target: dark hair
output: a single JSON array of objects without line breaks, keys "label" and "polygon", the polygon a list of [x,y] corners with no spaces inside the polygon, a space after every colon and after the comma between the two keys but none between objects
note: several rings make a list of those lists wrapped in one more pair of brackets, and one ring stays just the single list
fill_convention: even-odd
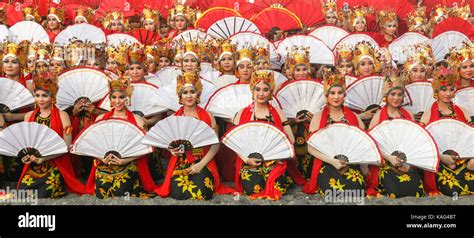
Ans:
[{"label": "dark hair", "polygon": [[268,32],[266,36],[268,40],[269,39],[271,41],[275,40],[274,39],[275,34],[276,36],[276,32],[282,30],[278,27],[272,27],[269,32]]}]

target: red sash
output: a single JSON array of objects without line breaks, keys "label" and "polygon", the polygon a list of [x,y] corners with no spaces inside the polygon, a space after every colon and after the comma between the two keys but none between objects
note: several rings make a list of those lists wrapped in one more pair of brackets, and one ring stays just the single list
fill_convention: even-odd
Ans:
[{"label": "red sash", "polygon": [[[72,164],[69,158],[69,154],[65,154],[63,155],[51,160],[51,161],[59,170],[64,179],[68,191],[73,193],[82,194],[86,193],[86,187],[76,178]],[[50,128],[63,138],[63,127],[62,122],[60,116],[59,110],[53,105],[51,110],[50,121]],[[28,122],[34,122],[36,118],[35,117],[39,111],[39,107],[32,112],[32,113],[28,119]],[[18,184],[19,185],[23,177],[28,170],[31,164],[25,164],[21,175]]]},{"label": "red sash", "polygon": [[[171,156],[168,166],[163,184],[159,186],[154,190],[159,196],[164,197],[168,197],[171,191],[171,180],[174,169],[179,158],[175,156]],[[212,159],[207,165],[207,167],[213,175],[214,181],[214,191],[218,194],[229,194],[234,192],[234,190],[228,187],[223,183],[220,182],[220,179],[215,161]],[[211,119],[209,115],[205,110],[198,106],[196,106],[196,111],[199,119],[207,124],[211,127],[212,125]],[[186,151],[186,158],[190,164],[195,160],[195,158],[190,151]],[[175,116],[184,116],[184,107],[181,107],[175,114]],[[210,146],[206,146],[204,149],[204,155],[209,151]]]},{"label": "red sash", "polygon": [[[314,158],[313,166],[310,181],[307,182],[303,189],[303,192],[309,194],[315,194],[318,189],[317,181],[319,174],[320,170],[322,167],[323,163],[320,159]],[[348,108],[344,106],[343,109],[344,115],[347,120],[348,120],[349,124],[350,125],[355,126],[359,126],[357,115]],[[319,128],[321,129],[326,127],[327,125],[327,121],[329,117],[329,111],[328,107],[324,107],[320,121]]]},{"label": "red sash", "polygon": [[[155,190],[157,186],[154,182],[150,173],[146,155],[145,155],[135,160],[136,162],[138,172],[144,189],[148,192]],[[97,166],[93,162],[89,178],[87,182],[87,194],[95,194],[95,177]],[[136,126],[138,126],[133,113],[127,110],[126,113],[127,118],[126,119],[127,121]],[[110,112],[106,113],[100,121],[106,120],[113,119],[112,117],[114,113],[114,108]]]}]

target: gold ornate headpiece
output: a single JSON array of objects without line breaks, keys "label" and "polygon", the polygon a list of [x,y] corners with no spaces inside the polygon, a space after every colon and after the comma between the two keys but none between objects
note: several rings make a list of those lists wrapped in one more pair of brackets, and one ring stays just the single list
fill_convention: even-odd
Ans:
[{"label": "gold ornate headpiece", "polygon": [[56,7],[52,6],[54,7],[50,7],[48,13],[48,17],[51,16],[55,17],[56,18],[58,22],[63,23],[65,19],[65,13],[63,9],[61,8]]},{"label": "gold ornate headpiece", "polygon": [[441,87],[450,86],[454,86],[458,80],[459,78],[457,73],[453,70],[440,66],[433,72],[433,77],[432,86],[434,93],[434,98],[437,99],[437,94],[439,90]]},{"label": "gold ornate headpiece", "polygon": [[178,75],[177,82],[176,92],[179,97],[181,94],[183,89],[187,87],[191,87],[195,88],[198,94],[198,101],[202,91],[202,86],[201,81],[198,74],[195,72],[183,72],[183,74],[179,76]]},{"label": "gold ornate headpiece", "polygon": [[131,80],[130,78],[126,76],[123,76],[116,79],[109,81],[109,86],[110,94],[112,94],[112,92],[117,91],[125,92],[127,97],[129,97],[130,98],[133,92],[133,87],[131,84]]},{"label": "gold ornate headpiece", "polygon": [[309,46],[307,47],[303,47],[305,46],[297,47],[295,46],[291,48],[291,49],[288,53],[286,61],[287,66],[288,66],[290,71],[288,72],[294,73],[294,70],[297,65],[301,65],[302,64],[306,66],[308,70],[311,68],[309,60]]},{"label": "gold ornate headpiece", "polygon": [[327,98],[330,89],[335,86],[339,86],[343,88],[343,92],[344,91],[346,90],[345,79],[344,75],[338,74],[334,74],[324,79],[324,92]]},{"label": "gold ornate headpiece", "polygon": [[374,71],[377,72],[380,70],[380,56],[379,52],[375,49],[373,47],[369,42],[363,41],[358,43],[357,43],[353,52],[354,56],[354,58],[353,62],[355,67],[357,68],[359,63],[360,62],[364,59],[368,58],[369,59],[374,63]]},{"label": "gold ornate headpiece", "polygon": [[250,89],[253,93],[255,87],[258,83],[263,82],[270,86],[271,91],[273,92],[275,89],[275,82],[274,75],[273,71],[269,70],[256,70],[252,75],[250,82]]}]

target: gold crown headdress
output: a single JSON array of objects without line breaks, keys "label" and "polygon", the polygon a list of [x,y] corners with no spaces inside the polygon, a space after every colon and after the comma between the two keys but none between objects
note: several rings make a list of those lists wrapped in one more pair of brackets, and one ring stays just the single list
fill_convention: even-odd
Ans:
[{"label": "gold crown headdress", "polygon": [[60,46],[54,46],[52,51],[52,55],[51,59],[54,60],[60,61],[64,61],[64,48]]},{"label": "gold crown headdress", "polygon": [[438,92],[441,87],[450,86],[454,86],[458,80],[459,78],[457,73],[453,70],[443,67],[445,66],[439,66],[433,73],[433,77],[432,86],[434,93],[434,98],[437,99]]},{"label": "gold crown headdress", "polygon": [[55,17],[56,18],[58,22],[63,23],[65,19],[65,13],[64,9],[56,7],[52,6],[54,7],[50,7],[48,11],[48,17],[51,16]]},{"label": "gold crown headdress", "polygon": [[256,50],[255,60],[257,60],[263,58],[268,62],[270,62],[270,53],[269,46],[257,45]]},{"label": "gold crown headdress", "polygon": [[176,92],[179,97],[181,94],[183,89],[187,87],[193,87],[196,89],[198,96],[198,102],[199,100],[199,96],[201,95],[202,91],[202,85],[201,81],[197,72],[183,72],[183,74],[179,76],[178,75],[177,82]]},{"label": "gold crown headdress", "polygon": [[229,40],[225,40],[222,42],[221,43],[219,48],[218,59],[220,61],[224,55],[229,55],[234,56],[234,52],[236,51],[236,45],[232,45]]},{"label": "gold crown headdress", "polygon": [[463,42],[463,46],[461,49],[457,50],[453,50],[449,55],[447,61],[448,65],[453,69],[460,70],[458,69],[462,66],[460,65],[465,62],[470,60],[474,60],[474,45],[471,45],[465,42]]},{"label": "gold crown headdress", "polygon": [[407,20],[408,30],[411,31],[416,31],[417,28],[421,27],[423,32],[426,33],[427,31],[427,26],[426,28],[428,21],[426,15],[426,7],[418,7],[412,12],[408,15]]},{"label": "gold crown headdress", "polygon": [[251,46],[247,44],[237,51],[237,55],[236,66],[245,61],[251,63],[252,65],[255,59],[256,55],[255,49]]},{"label": "gold crown headdress", "polygon": [[364,23],[368,23],[366,21],[366,16],[370,11],[371,10],[365,7],[360,7],[362,8],[357,8],[353,9],[350,13],[350,17],[351,27],[354,27],[356,23],[358,20],[362,20]]},{"label": "gold crown headdress", "polygon": [[91,8],[90,8],[78,7],[75,12],[76,14],[74,21],[78,19],[76,18],[81,18],[85,20],[87,24],[91,22],[92,15],[93,17],[93,12]]},{"label": "gold crown headdress", "polygon": [[293,46],[290,51],[289,51],[287,56],[286,63],[289,68],[291,74],[295,73],[294,72],[295,67],[302,64],[306,66],[308,70],[311,68],[309,60],[309,47],[300,46],[302,47]]},{"label": "gold crown headdress", "polygon": [[386,102],[386,99],[388,95],[392,90],[396,89],[400,89],[403,91],[405,91],[405,84],[406,82],[404,77],[398,77],[395,75],[388,75],[384,77],[384,82],[382,92],[383,97],[383,101]]},{"label": "gold crown headdress", "polygon": [[129,77],[125,76],[120,76],[122,77],[119,77],[110,81],[109,82],[109,86],[110,94],[111,96],[112,92],[117,91],[125,92],[126,96],[130,99],[131,96],[133,92],[133,87],[131,84],[131,80]]},{"label": "gold crown headdress", "polygon": [[41,48],[36,51],[37,54],[36,59],[36,63],[43,62],[49,65],[50,58],[50,54],[49,50],[44,48]]},{"label": "gold crown headdress", "polygon": [[200,48],[197,42],[189,41],[187,42],[185,42],[182,49],[182,56],[183,58],[188,55],[193,55],[199,62],[201,59],[201,55]]},{"label": "gold crown headdress", "polygon": [[102,21],[102,23],[105,29],[109,29],[110,24],[111,26],[112,21],[117,20],[119,20],[123,23],[121,24],[125,24],[125,22],[124,18],[123,13],[114,11],[106,15]]},{"label": "gold crown headdress", "polygon": [[470,18],[472,16],[469,4],[465,4],[464,6],[459,7],[457,3],[455,3],[455,5],[452,9],[451,7],[450,15],[453,17],[458,17],[466,20]]},{"label": "gold crown headdress", "polygon": [[20,51],[20,47],[18,44],[11,42],[4,45],[4,51],[3,49],[4,55],[2,61],[3,61],[8,57],[12,57],[16,59],[20,58],[19,57]]},{"label": "gold crown headdress", "polygon": [[159,23],[160,15],[159,11],[150,9],[151,8],[145,7],[142,12],[142,17],[143,21],[151,21],[155,23]]},{"label": "gold crown headdress", "polygon": [[186,6],[182,5],[184,4],[178,3],[175,7],[169,10],[169,14],[171,18],[172,19],[178,16],[184,16],[189,22],[189,23],[193,25],[197,18],[197,14],[196,10],[192,8],[188,5]]},{"label": "gold crown headdress", "polygon": [[398,23],[398,19],[396,13],[392,11],[379,11],[377,15],[377,24],[379,28],[379,29],[383,29],[388,22],[394,21]]},{"label": "gold crown headdress", "polygon": [[339,86],[343,88],[343,92],[344,91],[346,90],[345,79],[344,75],[338,74],[334,74],[330,76],[325,78],[324,79],[324,92],[327,98],[330,89],[335,86]]},{"label": "gold crown headdress", "polygon": [[107,58],[111,58],[116,61],[119,66],[119,69],[123,71],[127,62],[128,54],[127,56],[128,49],[128,45],[124,43],[121,43],[121,44],[115,47],[113,46],[108,46],[106,50]]},{"label": "gold crown headdress", "polygon": [[326,13],[331,13],[331,12],[336,14],[336,17],[338,17],[337,7],[336,0],[325,0],[327,1],[321,0],[322,10],[324,15],[328,14]]},{"label": "gold crown headdress", "polygon": [[439,5],[432,11],[431,15],[431,19],[435,22],[438,22],[439,18],[442,17],[447,18],[448,16],[449,11],[448,7]]},{"label": "gold crown headdress", "polygon": [[57,73],[53,72],[44,72],[46,73],[36,74],[34,75],[33,80],[34,91],[41,90],[49,93],[52,98],[53,105],[56,101],[56,95],[58,91],[57,77]]},{"label": "gold crown headdress", "polygon": [[357,68],[360,61],[367,58],[371,60],[374,64],[374,71],[377,72],[380,70],[380,53],[375,49],[373,47],[369,42],[363,41],[358,43],[357,43],[353,52],[354,56],[354,60],[353,61],[355,67]]},{"label": "gold crown headdress", "polygon": [[153,60],[155,62],[159,62],[160,54],[158,47],[155,45],[148,45],[147,47],[146,45],[144,51],[147,58]]},{"label": "gold crown headdress", "polygon": [[351,49],[350,45],[340,44],[336,49],[335,55],[337,63],[338,62],[342,60],[346,60],[352,62],[354,57],[352,47]]},{"label": "gold crown headdress", "polygon": [[169,45],[170,39],[168,38],[166,38],[159,41],[157,46],[160,57],[165,57],[169,59],[171,61],[173,61],[175,54],[175,50]]},{"label": "gold crown headdress", "polygon": [[[419,65],[426,66],[427,64],[427,60],[430,59],[429,56],[429,52],[431,52],[430,48],[425,48],[428,46],[424,44],[421,44],[419,45],[414,46],[414,51],[413,51],[411,56],[408,58],[404,64],[404,69],[405,73],[406,73],[410,72],[413,68],[414,66]],[[412,49],[408,49],[408,51],[412,51]]]},{"label": "gold crown headdress", "polygon": [[29,6],[22,9],[23,15],[26,21],[27,18],[32,18],[35,22],[39,23],[41,21],[41,17],[39,13],[37,8],[34,8]]},{"label": "gold crown headdress", "polygon": [[145,62],[146,58],[146,53],[145,55],[144,47],[140,44],[138,43],[134,43],[128,47],[127,52],[128,57],[127,58],[127,62],[129,65],[135,63],[141,64],[141,63]]},{"label": "gold crown headdress", "polygon": [[274,74],[272,70],[258,70],[253,73],[251,78],[250,81],[250,89],[253,93],[255,87],[258,83],[263,82],[268,85],[270,86],[270,90],[273,92],[275,89],[275,83]]}]

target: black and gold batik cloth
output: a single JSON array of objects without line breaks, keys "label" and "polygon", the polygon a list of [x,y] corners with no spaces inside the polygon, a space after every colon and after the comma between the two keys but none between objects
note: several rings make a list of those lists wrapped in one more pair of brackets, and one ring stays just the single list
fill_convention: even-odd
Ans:
[{"label": "black and gold batik cloth", "polygon": [[474,171],[469,170],[467,167],[467,162],[470,160],[456,160],[456,168],[452,169],[447,166],[443,163],[440,163],[439,169],[436,175],[436,182],[438,190],[443,194],[448,196],[474,195]]},{"label": "black and gold batik cloth", "polygon": [[310,179],[313,165],[313,161],[312,157],[308,152],[308,146],[306,141],[306,137],[309,136],[309,132],[303,124],[296,124],[291,127],[292,131],[295,136],[295,141],[294,146],[297,160],[296,161],[297,168],[302,175],[306,179]]},{"label": "black and gold batik cloth", "polygon": [[177,200],[185,200],[189,199],[198,200],[208,200],[212,198],[214,193],[214,178],[210,170],[206,166],[198,173],[191,175],[188,174],[187,171],[191,166],[197,163],[202,159],[205,154],[203,146],[200,148],[194,148],[191,152],[195,159],[192,163],[188,161],[185,156],[179,157],[177,158],[177,162],[172,175],[170,184],[171,188],[170,196]]},{"label": "black and gold batik cloth", "polygon": [[412,197],[421,197],[425,195],[424,191],[422,178],[421,171],[415,168],[411,167],[407,172],[403,172],[391,166],[391,165],[386,164],[380,167],[378,176],[379,180],[379,187],[378,189],[380,193],[391,198],[398,198],[411,196]]},{"label": "black and gold batik cloth", "polygon": [[97,167],[95,179],[95,194],[97,198],[103,199],[115,197],[121,197],[125,196],[134,197],[147,198],[154,197],[154,195],[149,193],[144,192],[143,187],[141,183],[140,178],[135,160],[125,165],[107,165],[97,160],[93,160]]},{"label": "black and gold batik cloth", "polygon": [[[31,162],[30,166],[19,183],[18,189],[31,190],[38,190],[38,198],[58,198],[62,197],[67,194],[64,179],[59,170],[52,162],[48,160],[40,164],[32,163]],[[37,116],[35,120],[37,123],[45,125],[49,127],[50,125],[50,117],[45,118]],[[21,157],[17,159],[21,162]]]},{"label": "black and gold batik cloth", "polygon": [[[277,161],[268,161],[263,163],[263,165],[256,168],[250,167],[252,166],[244,165],[240,171],[240,175],[242,182],[243,189],[244,193],[248,195],[257,194],[263,192],[265,188],[267,179],[274,167]],[[293,182],[289,176],[285,173],[277,178],[274,185],[275,189],[279,190],[282,195],[286,194],[288,188]]]}]

